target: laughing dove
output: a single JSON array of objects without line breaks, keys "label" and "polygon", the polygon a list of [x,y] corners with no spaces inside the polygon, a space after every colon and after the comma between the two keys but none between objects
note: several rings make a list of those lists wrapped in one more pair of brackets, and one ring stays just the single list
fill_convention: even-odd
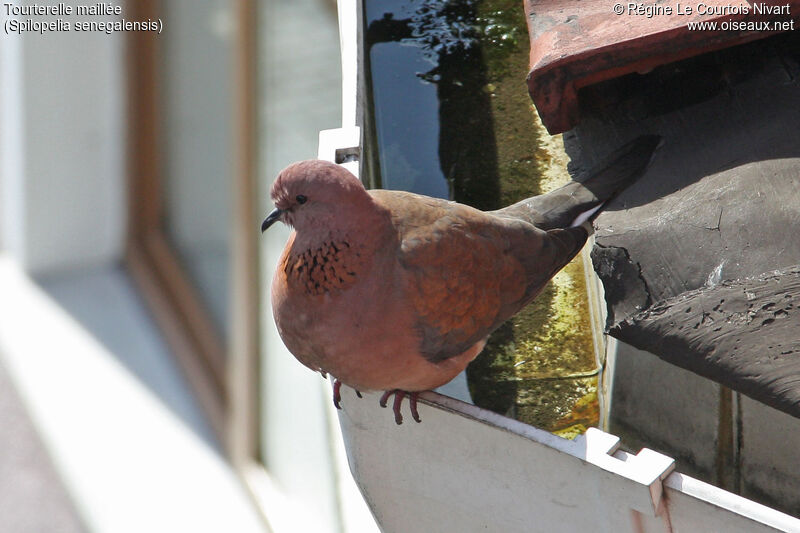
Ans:
[{"label": "laughing dove", "polygon": [[262,223],[262,232],[279,220],[294,228],[279,261],[272,285],[272,303],[278,332],[291,353],[306,367],[334,377],[334,402],[339,408],[341,382],[359,390],[385,390],[381,405],[393,394],[396,423],[401,423],[400,404],[408,392],[413,418],[418,421],[416,393],[443,385],[464,369],[482,350],[490,333],[534,299],[551,278],[579,252],[588,238],[587,224],[610,199],[642,176],[661,138],[644,135],[614,152],[581,183],[574,181],[550,193],[533,197],[496,211],[484,212],[462,204],[406,192],[365,189],[361,182],[342,166],[319,160],[297,162],[283,169],[270,189],[276,207]]}]

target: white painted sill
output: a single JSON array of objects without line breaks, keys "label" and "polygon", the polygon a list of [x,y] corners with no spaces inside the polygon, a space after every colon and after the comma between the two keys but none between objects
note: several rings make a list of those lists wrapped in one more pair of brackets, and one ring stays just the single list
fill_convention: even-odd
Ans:
[{"label": "white painted sill", "polygon": [[0,355],[79,513],[90,531],[104,533],[174,532],[179,531],[206,532],[228,531],[261,533],[267,529],[235,472],[208,440],[189,427],[102,345],[40,289],[9,257],[0,255]]}]

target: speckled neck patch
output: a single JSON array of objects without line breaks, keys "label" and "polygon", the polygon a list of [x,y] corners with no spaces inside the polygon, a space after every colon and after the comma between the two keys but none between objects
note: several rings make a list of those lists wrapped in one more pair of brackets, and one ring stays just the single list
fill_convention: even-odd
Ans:
[{"label": "speckled neck patch", "polygon": [[318,248],[308,249],[298,254],[290,254],[284,268],[289,283],[303,288],[307,294],[316,296],[329,292],[334,292],[342,290],[353,284],[364,265],[364,260],[360,252],[344,240],[337,241],[325,241]]}]

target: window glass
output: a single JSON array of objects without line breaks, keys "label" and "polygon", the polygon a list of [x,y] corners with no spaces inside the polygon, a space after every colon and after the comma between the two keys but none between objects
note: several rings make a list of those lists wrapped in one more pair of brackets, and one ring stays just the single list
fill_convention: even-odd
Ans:
[{"label": "window glass", "polygon": [[162,35],[162,59],[163,142],[166,152],[164,164],[165,225],[168,236],[175,247],[187,272],[207,307],[220,333],[227,337],[230,259],[231,192],[233,184],[232,135],[234,60],[233,50],[235,34],[233,4],[225,0],[171,0],[162,4],[166,31]]}]

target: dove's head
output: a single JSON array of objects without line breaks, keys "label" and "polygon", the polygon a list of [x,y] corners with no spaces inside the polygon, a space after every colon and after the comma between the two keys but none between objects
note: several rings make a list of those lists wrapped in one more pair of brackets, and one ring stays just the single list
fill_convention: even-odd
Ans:
[{"label": "dove's head", "polygon": [[349,220],[371,206],[372,200],[359,180],[351,173],[340,165],[320,160],[308,160],[291,164],[280,172],[271,189],[271,195],[275,208],[262,223],[262,232],[279,220],[301,232],[307,230],[328,229],[346,224]]}]

